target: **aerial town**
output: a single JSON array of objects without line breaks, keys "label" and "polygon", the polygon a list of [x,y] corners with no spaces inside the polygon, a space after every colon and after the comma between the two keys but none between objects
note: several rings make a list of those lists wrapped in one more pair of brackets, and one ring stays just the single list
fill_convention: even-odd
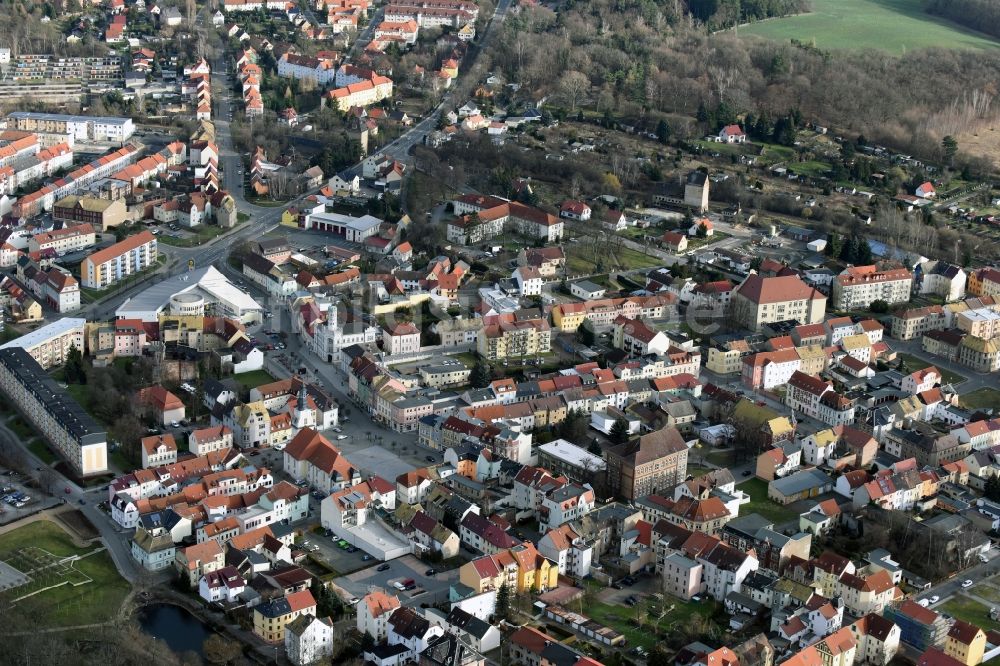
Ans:
[{"label": "aerial town", "polygon": [[[516,0],[64,0],[47,4],[15,0],[3,8],[0,55],[0,664],[333,664],[397,666],[967,666],[1000,662],[1000,171],[993,133],[1000,26],[966,0],[895,15],[876,0],[841,0],[884,32],[874,45],[825,13],[831,0],[736,0],[724,2],[628,3]],[[913,90],[842,104],[839,67],[880,88],[885,70],[934,70],[923,83],[949,95],[962,77],[962,101],[934,101]],[[796,19],[826,35],[800,41]],[[825,94],[808,86],[821,70],[831,81]],[[910,21],[923,27],[897,52]]]}]

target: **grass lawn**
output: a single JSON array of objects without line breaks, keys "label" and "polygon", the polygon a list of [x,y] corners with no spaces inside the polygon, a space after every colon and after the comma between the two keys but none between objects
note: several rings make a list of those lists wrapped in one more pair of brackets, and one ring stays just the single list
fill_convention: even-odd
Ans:
[{"label": "grass lawn", "polygon": [[662,261],[656,257],[624,246],[612,251],[605,246],[600,250],[601,254],[596,255],[589,243],[576,243],[569,246],[567,250],[567,270],[570,275],[591,274],[597,272],[605,272],[612,269],[627,270],[650,268],[662,265]]},{"label": "grass lawn", "polygon": [[[65,585],[44,591],[17,603],[13,611],[33,619],[38,627],[54,627],[102,622],[114,619],[129,589],[129,584],[119,576],[109,555],[104,551],[73,562],[74,573],[64,578],[78,582],[88,578],[92,581],[78,586]],[[101,547],[99,541],[84,549],[75,547],[69,537],[59,526],[47,521],[38,521],[0,536],[0,559],[5,560],[16,557],[16,550],[32,547],[41,549],[60,557],[83,555]],[[37,582],[10,590],[1,595],[4,601],[20,596],[42,585]],[[54,576],[38,576],[38,582],[48,577],[50,585],[59,579]]]},{"label": "grass lawn", "polygon": [[715,230],[713,235],[702,238],[688,236],[688,251],[707,245],[719,242],[730,237],[730,234]]},{"label": "grass lawn", "polygon": [[248,388],[255,388],[262,385],[274,382],[275,380],[269,373],[263,370],[257,370],[255,371],[247,372],[234,375],[234,379]]},{"label": "grass lawn", "polygon": [[989,607],[964,595],[957,595],[934,609],[940,612],[943,611],[957,618],[978,626],[985,631],[1000,629],[1000,623],[989,618]]},{"label": "grass lawn", "polygon": [[7,422],[8,428],[15,432],[22,440],[28,440],[36,434],[35,430],[32,425],[27,422],[24,418],[19,415]]},{"label": "grass lawn", "polygon": [[974,594],[977,596],[995,603],[1000,603],[1000,589],[997,588],[990,585],[981,584],[974,587]]},{"label": "grass lawn", "polygon": [[751,496],[751,500],[749,504],[741,506],[740,511],[741,515],[757,513],[773,521],[778,525],[793,519],[798,515],[795,511],[771,501],[767,496],[768,483],[760,479],[753,478],[736,485]]},{"label": "grass lawn", "polygon": [[695,465],[688,464],[687,469],[687,474],[692,476],[696,478],[701,476],[707,473],[712,470],[706,467]]},{"label": "grass lawn", "polygon": [[985,387],[969,393],[961,395],[960,400],[963,406],[970,409],[987,409],[1000,410],[1000,390]]},{"label": "grass lawn", "polygon": [[830,165],[826,163],[817,161],[806,161],[804,162],[789,163],[787,167],[789,171],[798,175],[802,175],[812,177],[816,177],[826,174],[830,169]]},{"label": "grass lawn", "polygon": [[181,238],[165,235],[158,236],[158,241],[166,245],[181,247],[191,247],[200,245],[209,241],[229,230],[215,225],[200,225],[193,230],[193,235],[187,236]]},{"label": "grass lawn", "polygon": [[46,464],[52,464],[58,459],[56,455],[53,454],[45,443],[38,439],[33,439],[28,443],[27,448]]},{"label": "grass lawn", "polygon": [[975,49],[997,48],[1000,44],[988,36],[971,31],[925,12],[923,0],[811,0],[812,12],[805,14],[764,21],[739,28],[739,33],[760,36],[771,39],[785,41],[797,39],[824,49],[876,49],[898,54],[917,48],[928,47]]},{"label": "grass lawn", "polygon": [[915,356],[903,353],[898,353],[897,357],[905,362],[908,372],[913,372],[933,365],[941,372],[942,378],[942,383],[959,383],[965,381],[966,377],[948,370],[936,365],[931,361]]},{"label": "grass lawn", "polygon": [[731,450],[724,451],[712,451],[703,455],[704,459],[711,463],[721,467],[726,467],[735,464],[735,452]]},{"label": "grass lawn", "polygon": [[744,147],[739,144],[730,144],[718,142],[702,140],[693,142],[702,148],[705,152],[712,153],[718,153],[721,155],[738,155],[747,153]]},{"label": "grass lawn", "polygon": [[[656,607],[656,602],[650,599],[634,607],[613,604],[597,601],[588,604],[582,610],[583,614],[598,622],[606,625],[625,635],[629,647],[641,646],[648,649],[656,645],[658,641],[654,627],[658,627],[662,631],[668,631],[687,622],[695,614],[711,617],[714,613],[716,604],[710,601],[694,602],[685,602],[665,594],[664,603],[669,610],[658,620],[659,613],[653,613],[650,609]],[[643,618],[644,626],[640,629],[631,621],[639,617]],[[581,610],[570,603],[570,610]]]}]

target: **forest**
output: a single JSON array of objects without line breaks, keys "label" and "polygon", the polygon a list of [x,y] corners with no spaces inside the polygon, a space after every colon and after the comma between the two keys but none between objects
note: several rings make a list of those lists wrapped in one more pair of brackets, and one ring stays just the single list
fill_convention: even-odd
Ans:
[{"label": "forest", "polygon": [[735,23],[742,23],[774,17],[804,12],[809,10],[809,3],[805,0],[686,0],[687,9],[693,17],[708,24],[721,27]]},{"label": "forest", "polygon": [[941,138],[982,127],[996,118],[996,72],[1000,64],[1000,51],[913,50],[900,57],[878,52],[824,51],[804,43],[781,43],[727,33],[712,34],[679,0],[595,0],[571,5],[557,14],[544,7],[526,8],[508,19],[492,51],[493,67],[549,105],[606,115],[652,131],[662,118],[668,121],[678,138],[691,138],[708,129],[692,122],[700,107],[727,107],[739,116],[749,113],[779,117],[796,108],[806,122],[814,122],[850,136],[864,135],[869,139],[930,160],[942,159]]},{"label": "forest", "polygon": [[927,7],[927,12],[946,18],[968,28],[982,32],[993,36],[1000,37],[1000,4],[994,0],[931,0]]}]

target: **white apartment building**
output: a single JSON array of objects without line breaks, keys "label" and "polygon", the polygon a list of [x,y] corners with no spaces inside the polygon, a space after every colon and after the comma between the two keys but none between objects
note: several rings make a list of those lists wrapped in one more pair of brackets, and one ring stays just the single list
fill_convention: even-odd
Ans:
[{"label": "white apartment building", "polygon": [[873,265],[867,266],[849,267],[834,279],[832,291],[832,303],[835,308],[846,310],[869,306],[873,301],[882,300],[890,305],[909,301],[912,293],[913,275],[910,271],[902,268],[880,271]]},{"label": "white apartment building", "polygon": [[85,258],[81,265],[82,285],[87,288],[103,289],[130,275],[145,270],[157,262],[157,238],[149,231],[143,231],[109,247],[99,251]]}]

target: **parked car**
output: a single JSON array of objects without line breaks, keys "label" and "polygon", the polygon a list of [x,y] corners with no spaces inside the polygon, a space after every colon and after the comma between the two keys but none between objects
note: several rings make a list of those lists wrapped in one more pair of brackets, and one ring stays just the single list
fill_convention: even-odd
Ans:
[{"label": "parked car", "polygon": [[379,565],[376,570],[379,572],[383,572],[389,570],[390,568],[390,564],[386,563],[382,563],[384,564]]},{"label": "parked car", "polygon": [[961,588],[966,589],[972,587],[974,583],[971,579],[965,579],[961,584]]},{"label": "parked car", "polygon": [[437,573],[436,569],[432,568],[426,569],[425,576],[430,577],[436,575]]},{"label": "parked car", "polygon": [[941,598],[937,595],[932,595],[929,599],[930,604],[934,604],[938,602]]}]

